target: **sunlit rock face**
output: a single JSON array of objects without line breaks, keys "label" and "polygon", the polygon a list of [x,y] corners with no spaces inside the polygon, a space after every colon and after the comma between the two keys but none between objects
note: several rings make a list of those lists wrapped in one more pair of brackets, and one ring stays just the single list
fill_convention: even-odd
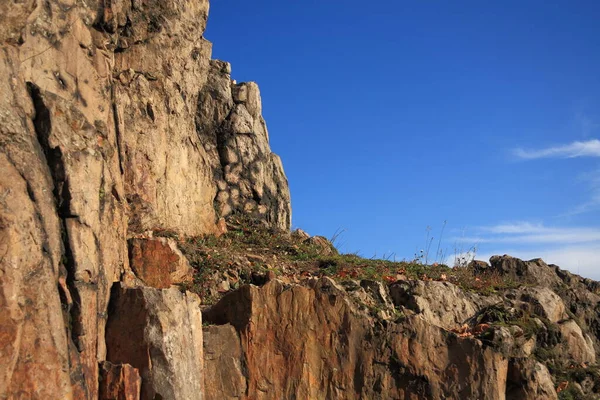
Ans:
[{"label": "sunlit rock face", "polygon": [[[112,286],[123,279],[124,285],[169,286],[185,279],[186,263],[172,260],[172,271],[166,275],[152,266],[138,278],[130,267],[127,238],[150,231],[170,231],[185,237],[223,231],[219,218],[246,213],[264,220],[267,225],[288,230],[290,223],[290,202],[288,185],[279,158],[270,151],[256,84],[228,84],[230,97],[206,102],[213,81],[223,78],[211,59],[211,44],[203,37],[209,9],[208,0],[126,1],[64,1],[54,2],[21,1],[0,3],[0,286],[0,366],[0,398],[99,398],[99,376],[107,376],[130,393],[132,370],[98,367],[106,358],[106,327]],[[217,126],[204,118],[222,108],[229,108],[227,122]],[[237,157],[235,162],[225,160],[225,148]]]}]

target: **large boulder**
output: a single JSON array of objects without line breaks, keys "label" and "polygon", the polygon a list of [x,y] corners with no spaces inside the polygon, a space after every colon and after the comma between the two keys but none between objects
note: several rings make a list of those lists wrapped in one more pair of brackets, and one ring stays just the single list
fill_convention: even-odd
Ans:
[{"label": "large boulder", "polygon": [[202,317],[200,309],[200,299],[192,293],[182,293],[176,288],[165,289],[145,288],[123,288],[118,285],[113,288],[106,333],[107,360],[116,364],[129,364],[138,370],[142,378],[141,399],[150,400],[158,398],[166,400],[187,399],[202,399],[203,354],[202,345]]},{"label": "large boulder", "polygon": [[[248,386],[247,393],[257,399],[286,398],[333,398],[356,399],[364,398],[415,399],[469,398],[486,399],[505,399],[509,359],[475,338],[462,338],[435,325],[421,314],[407,316],[396,321],[382,321],[368,312],[363,312],[344,289],[329,278],[307,280],[306,286],[292,285],[287,287],[275,279],[262,287],[246,286],[225,296],[219,303],[205,311],[205,320],[222,326],[210,329],[211,334],[223,335],[222,343],[231,342],[231,347],[236,348],[239,337],[245,366],[242,370]],[[224,388],[217,374],[207,372],[205,376],[206,386],[221,390],[222,399],[232,397],[231,385]],[[234,360],[228,359],[227,382],[233,376],[236,382],[240,379]],[[210,343],[219,343],[213,336]],[[545,387],[545,383],[531,382]],[[232,356],[236,351],[225,353]],[[525,399],[536,399],[533,395]]]},{"label": "large boulder", "polygon": [[390,293],[395,305],[409,309],[421,315],[430,323],[445,329],[455,329],[460,327],[473,317],[484,307],[502,301],[498,296],[485,297],[463,291],[457,286],[449,282],[413,280],[415,281],[401,281],[390,286]]},{"label": "large boulder", "polygon": [[509,362],[506,395],[506,399],[554,400],[558,398],[552,378],[547,368],[542,364],[531,359],[523,358],[514,358]]},{"label": "large boulder", "polygon": [[566,355],[577,364],[586,363],[595,363],[596,359],[596,355],[592,339],[587,335],[583,333],[581,327],[573,320],[568,320],[559,325],[563,341],[562,346]]},{"label": "large boulder", "polygon": [[500,256],[496,255],[490,258],[490,266],[489,270],[523,283],[535,284],[540,286],[553,287],[560,284],[561,280],[556,273],[556,267],[548,266],[542,259],[535,259],[526,261],[507,255]]},{"label": "large boulder", "polygon": [[531,306],[533,313],[542,316],[552,323],[556,323],[569,318],[563,300],[552,290],[546,287],[525,287],[518,290],[518,299]]}]

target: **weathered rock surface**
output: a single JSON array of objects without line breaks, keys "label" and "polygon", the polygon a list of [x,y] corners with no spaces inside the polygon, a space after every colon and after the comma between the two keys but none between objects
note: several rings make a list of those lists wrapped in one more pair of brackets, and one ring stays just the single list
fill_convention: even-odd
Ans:
[{"label": "weathered rock surface", "polygon": [[210,64],[210,71],[208,81],[198,99],[197,128],[213,161],[212,166],[214,179],[217,183],[218,193],[215,199],[215,206],[219,215],[225,217],[234,214],[248,214],[267,221],[271,226],[286,230],[290,229],[291,221],[290,197],[287,180],[283,171],[281,159],[269,150],[269,138],[265,122],[261,115],[262,107],[258,86],[254,82],[237,84],[233,83],[230,76],[231,68],[228,63],[214,60]]},{"label": "weathered rock surface", "polygon": [[534,313],[547,319],[554,324],[569,318],[565,305],[561,298],[548,287],[526,287],[518,290],[518,298],[525,303],[531,305],[533,308]]},{"label": "weathered rock surface", "polygon": [[[523,261],[507,257],[497,257],[495,263],[506,268],[492,273],[525,280],[525,285],[496,294],[468,292],[446,281],[401,281],[386,285],[381,282],[348,280],[338,283],[328,278],[310,278],[297,284],[285,284],[277,280],[269,281],[261,287],[247,285],[226,295],[220,302],[204,311],[206,321],[214,325],[207,328],[212,333],[204,345],[213,353],[206,361],[216,373],[205,372],[205,385],[212,398],[279,398],[376,399],[380,398],[449,399],[557,399],[558,391],[568,391],[568,396],[593,399],[600,396],[600,376],[594,371],[599,336],[594,334],[597,318],[574,306],[579,300],[598,306],[597,296],[587,288],[597,288],[588,281],[565,273],[555,266],[548,266],[540,260]],[[215,355],[226,347],[230,350],[222,363]],[[564,276],[572,286],[565,292]],[[546,270],[534,270],[535,265]]]},{"label": "weathered rock surface", "polygon": [[339,253],[334,246],[328,239],[322,236],[313,236],[306,239],[306,243],[319,249],[319,253],[324,256],[326,256]]},{"label": "weathered rock surface", "polygon": [[[52,190],[41,164],[32,164],[27,174],[38,181],[39,186],[28,184],[24,159],[20,167],[18,161],[11,161],[20,155],[15,148],[15,154],[0,154],[0,267],[0,397],[9,398],[21,393],[25,396],[44,398],[62,397],[68,399],[72,392],[69,366],[68,341],[65,331],[65,323],[58,291],[66,288],[64,274],[61,270],[61,260],[60,224],[54,213],[42,214],[52,208],[51,201],[43,196],[43,190]],[[20,146],[32,149],[34,140],[27,133],[27,119],[25,114],[20,115],[0,112],[0,132],[21,137]],[[4,84],[9,75],[0,70],[0,79]],[[0,103],[15,100],[12,96],[7,98],[0,96]],[[57,290],[59,280],[64,284]],[[36,195],[44,200],[36,202]]]},{"label": "weathered rock surface", "polygon": [[[327,265],[346,274],[341,283],[303,271],[294,276],[294,265],[273,268],[272,260],[248,250],[238,270],[221,265],[203,275],[209,293],[229,293],[205,314],[214,325],[203,328],[199,297],[171,286],[190,280],[190,266],[173,239],[155,238],[147,231],[160,231],[181,239],[208,233],[223,233],[233,217],[251,216],[272,229],[262,242],[291,227],[290,193],[280,158],[271,152],[257,84],[233,82],[229,63],[211,59],[211,44],[203,37],[209,8],[207,0],[126,1],[122,0],[56,1],[0,1],[0,308],[0,399],[282,399],[286,398],[367,399],[557,399],[556,387],[590,398],[599,398],[600,384],[596,363],[600,340],[600,284],[536,260],[524,261],[505,255],[471,266],[477,274],[493,274],[521,285],[492,294],[472,293],[448,282],[410,280],[396,270],[383,281],[360,279],[335,263],[340,256],[326,239],[297,232],[295,236],[335,262]],[[302,246],[281,244],[280,250],[300,259]],[[211,255],[207,253],[191,261],[198,270]],[[286,273],[287,285],[276,279],[278,273]],[[241,285],[243,280],[264,286]]]},{"label": "weathered rock surface", "polygon": [[139,375],[139,371],[128,364],[120,364],[116,365],[106,361],[101,363],[101,370],[99,390],[99,400],[136,400],[140,398],[141,384],[141,379]]},{"label": "weathered rock surface", "polygon": [[138,370],[142,378],[141,399],[201,399],[203,387],[202,317],[199,298],[193,293],[182,293],[176,288],[167,289],[141,288],[122,288],[115,286],[109,312],[111,317],[107,326],[106,338],[107,348],[107,360],[116,364],[129,364]]},{"label": "weathered rock surface", "polygon": [[[290,228],[289,190],[279,158],[270,152],[256,84],[228,85],[231,97],[210,102],[212,109],[236,108],[228,122],[214,131],[204,129],[205,101],[211,82],[223,76],[212,68],[211,45],[203,36],[209,7],[207,0],[174,0],[145,2],[94,0],[83,2],[67,0],[59,2],[0,2],[0,258],[0,303],[3,311],[0,321],[0,372],[0,397],[63,398],[98,398],[99,363],[106,359],[105,333],[111,285],[122,279],[137,282],[129,265],[127,235],[153,230],[170,230],[185,236],[222,231],[223,223],[217,223],[221,207],[216,194],[224,190],[225,174],[215,166],[226,167],[224,147],[238,151],[234,174],[240,181],[226,184],[235,199],[234,185],[244,192],[232,204],[234,211],[256,214],[275,227]],[[160,288],[181,280],[180,269],[169,272],[169,278],[148,275],[145,263],[139,277]],[[240,128],[249,120],[253,129]]]},{"label": "weathered rock surface", "polygon": [[577,364],[590,363],[595,363],[596,359],[596,354],[592,340],[588,335],[583,333],[581,327],[573,320],[569,320],[559,325],[565,349],[564,352],[569,355],[572,360]]},{"label": "weathered rock surface", "polygon": [[193,270],[185,257],[178,248],[176,242],[172,239],[162,238],[134,238],[129,240],[129,249],[131,269],[140,280],[147,286],[158,288],[169,288],[171,285],[189,282],[192,280]]},{"label": "weathered rock surface", "polygon": [[551,287],[560,283],[560,277],[557,275],[555,267],[549,266],[541,259],[536,259],[528,261],[524,261],[507,255],[502,256],[493,256],[490,260],[491,265],[490,270],[495,271],[503,275],[507,275],[518,281],[534,284],[547,287]]},{"label": "weathered rock surface", "polygon": [[203,329],[204,345],[204,381],[210,383],[204,387],[205,400],[210,400],[233,399],[241,398],[246,395],[247,385],[246,378],[243,372],[244,368],[242,348],[239,335],[232,325],[228,324],[224,325],[211,325]]},{"label": "weathered rock surface", "polygon": [[557,395],[552,378],[547,368],[542,364],[531,359],[515,358],[509,363],[506,396],[507,399],[529,399],[550,400],[557,399]]},{"label": "weathered rock surface", "polygon": [[[211,323],[233,325],[239,334],[248,385],[247,398],[267,399],[282,398],[297,398],[432,399],[455,398],[504,399],[508,372],[508,358],[475,339],[463,339],[430,323],[420,314],[397,323],[383,323],[361,312],[343,289],[329,278],[309,281],[307,287],[294,285],[287,288],[277,281],[270,282],[261,288],[246,286],[224,297],[222,301],[207,311],[205,317]],[[222,379],[227,381],[240,379],[238,369],[230,366],[228,374],[224,371],[219,375],[220,379],[205,375],[205,387],[216,390]],[[232,337],[230,329],[225,329],[226,335]]]},{"label": "weathered rock surface", "polygon": [[396,283],[390,287],[390,293],[395,305],[405,307],[423,315],[427,321],[435,325],[448,330],[460,327],[484,307],[501,301],[501,297],[495,296],[484,297],[465,292],[452,283],[432,281],[406,281]]}]

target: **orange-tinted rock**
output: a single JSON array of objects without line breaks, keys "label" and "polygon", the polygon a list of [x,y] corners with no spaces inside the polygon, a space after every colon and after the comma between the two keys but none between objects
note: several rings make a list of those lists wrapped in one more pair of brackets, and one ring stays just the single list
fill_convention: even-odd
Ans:
[{"label": "orange-tinted rock", "polygon": [[113,364],[108,362],[101,363],[99,390],[99,400],[137,400],[140,398],[141,383],[141,378],[137,369],[128,364]]},{"label": "orange-tinted rock", "polygon": [[138,278],[142,280],[145,285],[156,288],[167,288],[174,284],[190,281],[192,278],[193,271],[184,255],[178,249],[174,240],[166,238],[150,238],[146,239],[129,239],[130,264],[132,269]]},{"label": "orange-tinted rock", "polygon": [[213,400],[234,399],[243,397],[246,392],[246,379],[244,375],[244,368],[242,347],[240,341],[240,337],[233,326],[228,324],[224,325],[213,325],[203,328],[205,372],[205,381],[204,394],[206,400]]},{"label": "orange-tinted rock", "polygon": [[117,364],[129,364],[138,370],[142,378],[141,395],[142,400],[164,399],[162,400],[197,399],[202,398],[203,357],[202,344],[202,316],[200,310],[200,300],[197,295],[190,293],[181,293],[178,288],[158,289],[145,287],[133,288],[122,288],[118,285],[113,288],[106,332],[107,360]]},{"label": "orange-tinted rock", "polygon": [[[293,285],[285,288],[279,281],[271,281],[262,287],[246,286],[224,297],[221,302],[205,312],[205,320],[219,324],[231,323],[240,337],[248,389],[246,399],[324,398],[339,399],[447,399],[451,398],[504,399],[508,362],[507,358],[473,338],[461,338],[429,323],[419,316],[410,317],[403,322],[381,322],[358,310],[345,291],[328,278],[310,281],[309,287]],[[218,377],[207,374],[204,381],[207,388],[223,387]],[[237,370],[230,366],[226,380],[237,381]]]},{"label": "orange-tinted rock", "polygon": [[[59,278],[65,276],[61,272],[61,236],[60,223],[55,211],[53,198],[45,193],[52,193],[52,183],[38,145],[32,122],[33,108],[24,83],[18,71],[18,50],[10,48],[0,50],[0,285],[0,399],[70,398],[72,392],[69,371],[68,341],[59,293]],[[0,22],[6,17],[1,10]]]},{"label": "orange-tinted rock", "polygon": [[227,225],[227,224],[224,218],[220,218],[217,223],[216,225],[215,232],[215,236],[219,237],[228,232]]}]

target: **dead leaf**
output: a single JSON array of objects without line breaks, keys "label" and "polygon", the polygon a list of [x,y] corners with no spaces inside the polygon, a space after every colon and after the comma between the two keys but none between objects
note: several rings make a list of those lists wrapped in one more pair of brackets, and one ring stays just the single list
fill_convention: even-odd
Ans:
[{"label": "dead leaf", "polygon": [[558,386],[556,390],[557,393],[559,393],[563,391],[568,388],[569,382],[567,381],[562,381]]},{"label": "dead leaf", "polygon": [[490,328],[490,325],[485,323],[481,323],[483,324],[478,324],[472,331],[474,335],[479,335],[486,331]]}]

